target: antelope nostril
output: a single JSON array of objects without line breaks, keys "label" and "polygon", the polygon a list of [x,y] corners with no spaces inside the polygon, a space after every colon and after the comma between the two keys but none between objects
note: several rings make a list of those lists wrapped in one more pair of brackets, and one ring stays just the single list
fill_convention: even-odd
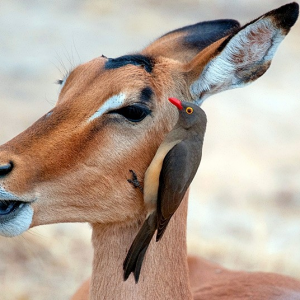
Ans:
[{"label": "antelope nostril", "polygon": [[13,162],[10,162],[7,164],[0,165],[0,177],[3,177],[7,175],[12,171],[13,167],[14,167]]}]

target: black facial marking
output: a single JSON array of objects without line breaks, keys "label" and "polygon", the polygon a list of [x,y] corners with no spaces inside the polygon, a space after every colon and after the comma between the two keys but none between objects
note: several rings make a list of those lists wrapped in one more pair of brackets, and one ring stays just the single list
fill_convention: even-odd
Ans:
[{"label": "black facial marking", "polygon": [[127,55],[116,58],[109,58],[105,65],[105,69],[116,69],[127,65],[130,64],[138,66],[142,66],[149,73],[151,73],[154,65],[154,62],[152,58],[144,55],[137,54],[135,55]]},{"label": "black facial marking", "polygon": [[144,88],[141,92],[140,97],[140,98],[142,102],[148,102],[150,101],[153,94],[153,90],[149,87]]}]

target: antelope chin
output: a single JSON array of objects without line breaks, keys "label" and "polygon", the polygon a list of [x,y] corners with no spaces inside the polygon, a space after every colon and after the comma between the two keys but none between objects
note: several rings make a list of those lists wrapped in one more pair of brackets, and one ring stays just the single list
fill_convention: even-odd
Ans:
[{"label": "antelope chin", "polygon": [[32,221],[33,214],[33,210],[29,203],[24,202],[20,201],[10,200],[0,200],[0,235],[10,237],[16,236],[21,234],[25,231],[28,230]]}]

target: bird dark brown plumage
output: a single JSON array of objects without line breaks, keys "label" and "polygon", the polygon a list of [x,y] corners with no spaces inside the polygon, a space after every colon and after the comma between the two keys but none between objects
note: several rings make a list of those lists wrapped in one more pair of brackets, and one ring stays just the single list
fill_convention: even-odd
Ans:
[{"label": "bird dark brown plumage", "polygon": [[169,132],[157,151],[145,174],[144,185],[144,200],[148,210],[148,214],[146,219],[133,242],[129,250],[123,265],[124,273],[124,281],[129,277],[130,273],[134,273],[135,281],[138,282],[143,260],[148,247],[155,232],[157,229],[156,241],[159,241],[163,236],[170,220],[180,204],[199,167],[202,155],[202,149],[207,120],[205,113],[201,108],[194,104],[176,99],[175,97],[168,100],[177,107],[179,112],[179,117],[177,122],[173,129]]}]

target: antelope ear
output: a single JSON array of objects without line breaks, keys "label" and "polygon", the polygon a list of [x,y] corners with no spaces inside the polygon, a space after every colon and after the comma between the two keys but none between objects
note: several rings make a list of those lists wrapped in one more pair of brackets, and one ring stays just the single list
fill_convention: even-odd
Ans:
[{"label": "antelope ear", "polygon": [[188,82],[190,93],[195,102],[200,105],[208,96],[226,90],[241,87],[252,82],[264,74],[269,67],[272,59],[278,46],[287,34],[298,18],[299,8],[298,3],[291,3],[269,12],[261,17],[251,22],[243,27],[237,32],[226,38],[221,39],[202,51],[186,66]]},{"label": "antelope ear", "polygon": [[231,32],[236,31],[240,26],[237,21],[228,19],[218,20],[203,22],[177,29],[166,34],[156,40],[141,52],[143,55],[147,55],[155,57],[161,56],[173,59],[185,63],[191,61],[201,50],[223,37],[228,36]]}]

